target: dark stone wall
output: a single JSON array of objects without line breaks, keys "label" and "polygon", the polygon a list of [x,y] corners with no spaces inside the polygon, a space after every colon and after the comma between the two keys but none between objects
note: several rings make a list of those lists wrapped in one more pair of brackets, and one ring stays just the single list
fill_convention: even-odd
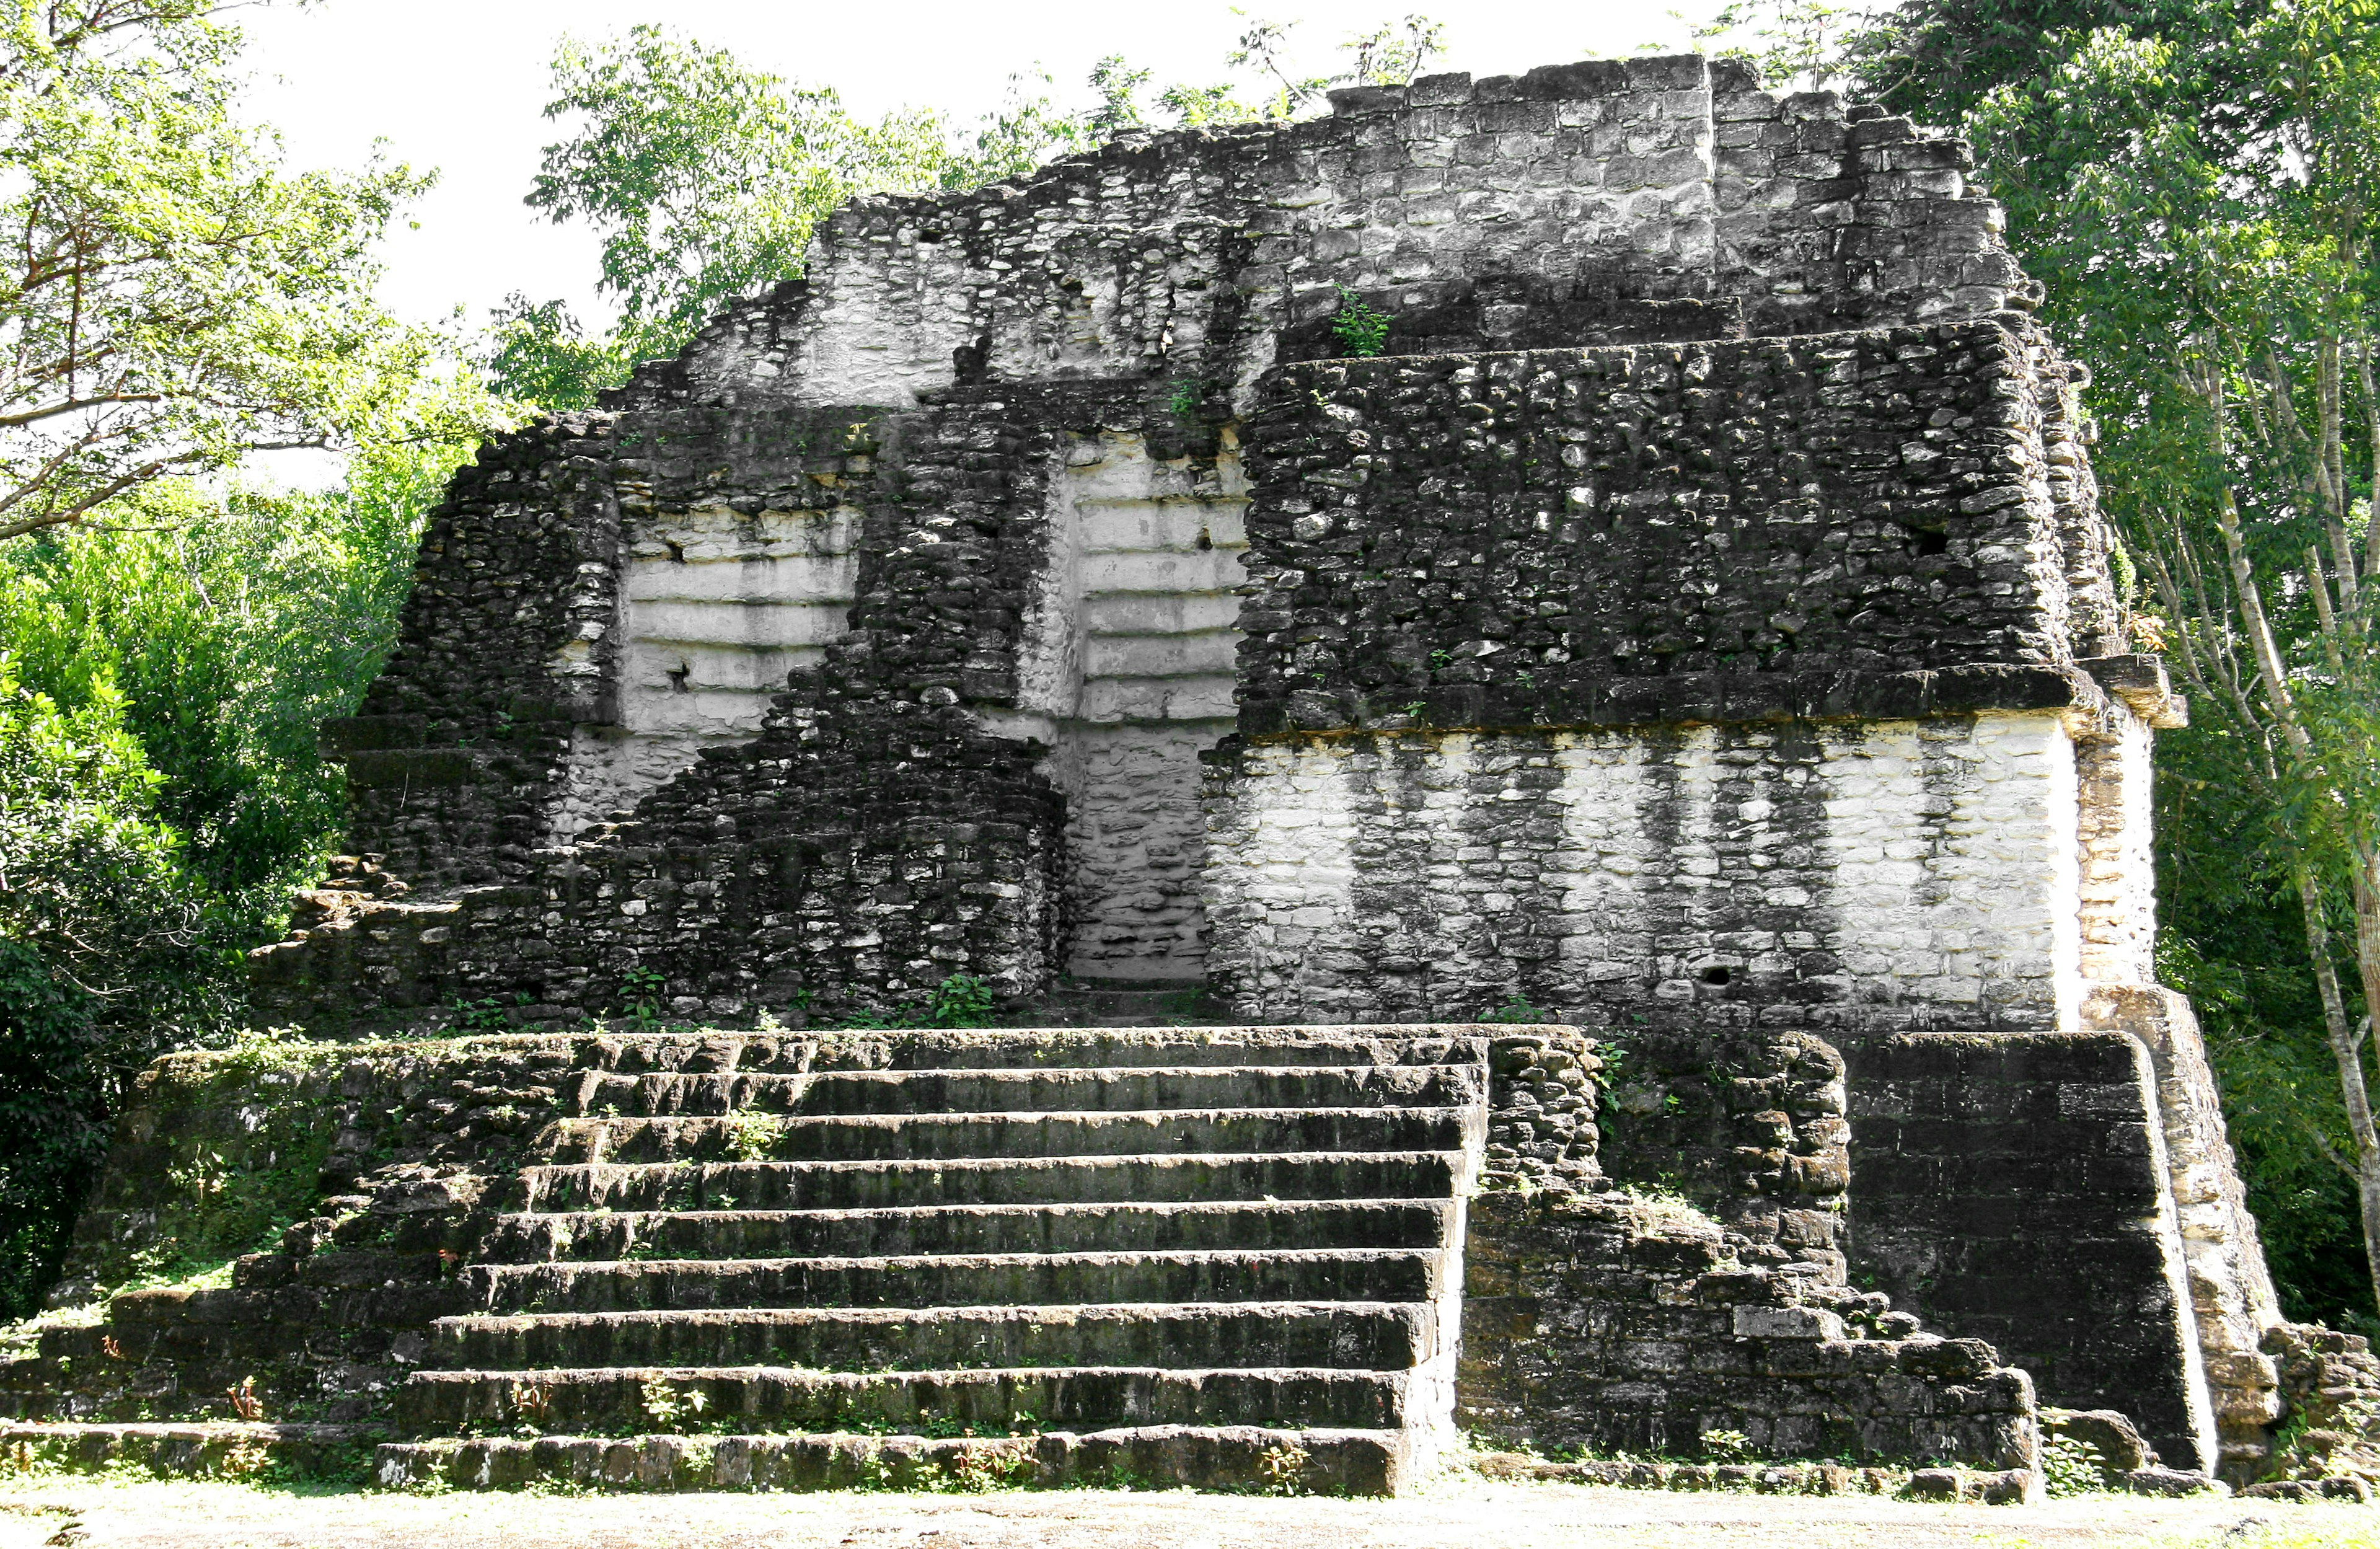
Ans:
[{"label": "dark stone wall", "polygon": [[[559,799],[569,721],[534,721],[546,761],[533,771],[473,749],[475,737],[523,739],[481,677],[471,638],[502,649],[492,669],[538,682],[549,636],[516,640],[497,602],[458,616],[443,586],[408,616],[408,635],[457,643],[409,653],[399,679],[409,716],[370,715],[340,729],[347,739],[430,726],[445,744],[404,756],[455,762],[455,784],[424,787],[414,772],[357,804],[348,842],[361,859],[298,900],[291,939],[253,955],[250,1004],[260,1018],[323,1031],[449,1021],[459,1008],[530,1025],[617,1012],[635,1001],[630,971],[661,975],[672,1015],[741,1017],[765,1007],[833,1013],[922,997],[955,972],[981,977],[1003,998],[1036,994],[1056,970],[1064,858],[1064,802],[1038,766],[1042,747],[985,731],[976,713],[1015,705],[1023,625],[1047,562],[1050,489],[1069,431],[1148,427],[1163,456],[1214,457],[1216,427],[1151,402],[1148,384],[1079,383],[955,391],[928,412],[646,406],[617,417],[614,482],[627,523],[700,504],[783,511],[861,497],[866,524],[851,629],[817,670],[795,673],[752,742],[705,751],[694,767],[565,844],[539,832]],[[483,855],[453,812],[511,812],[511,844]],[[426,562],[477,575],[487,560],[440,547]]]},{"label": "dark stone wall", "polygon": [[730,310],[698,340],[684,363],[696,381],[745,396],[882,401],[987,378],[1168,376],[1236,397],[1266,365],[1336,352],[1328,323],[1347,287],[1390,315],[1389,350],[1399,354],[1810,333],[1991,312],[2038,299],[2001,238],[1998,205],[1966,181],[1966,145],[1832,93],[1767,94],[1739,63],[1681,56],[1558,65],[1514,76],[1429,75],[1406,86],[1336,91],[1330,116],[1304,122],[1124,133],[1104,149],[967,195],[868,198],[836,213],[804,279]]},{"label": "dark stone wall", "polygon": [[1830,1302],[1870,1312],[1860,1298],[1827,1298],[1807,1279],[1738,1262],[1714,1222],[1622,1193],[1526,1196],[1501,1190],[1480,1195],[1471,1203],[1457,1406],[1458,1422],[1505,1442],[1545,1447],[1712,1457],[1707,1432],[1740,1432],[1755,1456],[1955,1463],[2005,1470],[2033,1466],[2038,1447],[2031,1382],[1978,1339],[1863,1336]]},{"label": "dark stone wall", "polygon": [[1602,1105],[1601,1160],[1605,1174],[1617,1182],[1672,1191],[1690,1199],[1725,1226],[1737,1256],[1752,1262],[1815,1264],[1833,1281],[1844,1277],[1843,1232],[1850,1169],[1843,1059],[1830,1044],[1806,1033],[1785,1031],[1734,1032],[1716,1028],[1698,1032],[1636,1031],[1598,1041],[1608,1091]]},{"label": "dark stone wall", "polygon": [[2072,660],[2121,649],[2104,568],[2070,577],[2060,516],[2049,484],[2044,421],[2063,412],[2063,369],[1998,321],[1811,338],[1316,363],[1277,371],[1245,431],[1251,483],[1249,575],[1256,591],[1243,614],[1241,732],[1249,736],[1348,728],[1589,726],[1814,716],[1895,717],[2061,706],[2095,691],[2074,681]]},{"label": "dark stone wall", "polygon": [[323,752],[345,761],[348,779],[350,838],[417,886],[492,883],[524,875],[560,792],[574,722],[608,720],[609,620],[614,609],[619,541],[612,415],[593,414],[553,418],[483,446],[429,518],[395,650],[354,717],[324,726]]},{"label": "dark stone wall", "polygon": [[1986,1340],[2032,1374],[2045,1403],[2073,1409],[2118,1409],[2131,1415],[2169,1467],[2211,1469],[2216,1459],[2202,1455],[2204,1399],[2192,1393],[2195,1362],[2179,1264],[2168,1264],[2164,1189],[2156,1159],[2155,1087],[2144,1049],[2126,1034],[2036,1034],[1985,1037],[1912,1033],[1852,1048],[1852,1268],[1854,1283],[1872,1284],[1945,1333]]}]

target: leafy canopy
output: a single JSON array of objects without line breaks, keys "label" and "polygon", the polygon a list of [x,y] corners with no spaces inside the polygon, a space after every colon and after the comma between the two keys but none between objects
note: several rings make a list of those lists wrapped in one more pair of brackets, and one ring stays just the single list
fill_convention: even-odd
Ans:
[{"label": "leafy canopy", "polygon": [[416,412],[408,390],[440,346],[432,334],[395,323],[370,294],[379,270],[370,250],[401,204],[428,184],[404,167],[374,165],[353,176],[284,173],[275,138],[234,117],[230,62],[239,34],[213,20],[202,0],[0,0],[0,539],[85,519],[106,504],[137,497],[169,475],[229,469],[256,450],[346,445]]},{"label": "leafy canopy", "polygon": [[832,89],[804,87],[649,24],[597,46],[565,39],[553,65],[554,95],[544,112],[549,120],[570,123],[575,132],[548,147],[528,203],[558,222],[584,220],[602,235],[601,287],[623,308],[622,336],[644,353],[671,351],[724,305],[797,271],[814,226],[855,192],[931,185],[946,158],[939,121],[930,114],[902,111],[872,125],[850,115]]}]

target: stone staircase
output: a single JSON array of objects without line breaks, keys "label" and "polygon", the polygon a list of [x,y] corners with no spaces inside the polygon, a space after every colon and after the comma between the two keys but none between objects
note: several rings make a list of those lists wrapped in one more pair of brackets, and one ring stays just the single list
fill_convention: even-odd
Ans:
[{"label": "stone staircase", "polygon": [[382,1445],[376,1466],[383,1483],[513,1484],[541,1477],[663,1485],[818,1486],[925,1474],[1388,1492],[1423,1463],[1451,1428],[1464,1204],[1486,1136],[1486,1043],[1473,1038],[1392,1039],[1299,1029],[988,1031],[717,1043],[706,1067],[575,1071],[517,1179],[490,1188],[499,1206],[458,1275],[468,1312],[432,1320],[421,1362],[396,1392],[395,1420],[414,1439]]}]

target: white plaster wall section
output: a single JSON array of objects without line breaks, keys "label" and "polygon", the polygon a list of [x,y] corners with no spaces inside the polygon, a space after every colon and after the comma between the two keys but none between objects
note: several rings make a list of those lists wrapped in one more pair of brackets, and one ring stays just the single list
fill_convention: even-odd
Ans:
[{"label": "white plaster wall section", "polygon": [[2111,705],[2112,726],[2095,727],[2076,744],[2081,849],[2080,900],[2081,971],[2085,979],[2096,982],[2143,983],[2153,981],[2155,912],[2151,811],[2152,730],[2117,700]]},{"label": "white plaster wall section", "polygon": [[1364,954],[1379,1016],[1386,1020],[1427,1018],[1433,1006],[1430,981],[1441,950],[1427,905],[1427,875],[1441,836],[1425,827],[1426,785],[1438,766],[1435,749],[1422,738],[1387,736],[1356,739],[1341,765],[1358,827],[1354,856],[1358,874],[1351,898],[1351,947]]},{"label": "white plaster wall section", "polygon": [[1350,991],[1318,958],[1340,949],[1354,919],[1352,895],[1358,874],[1353,850],[1358,824],[1340,762],[1351,750],[1344,743],[1287,742],[1254,745],[1243,756],[1244,778],[1235,783],[1208,834],[1210,909],[1231,916],[1236,1011],[1245,1018],[1326,1022],[1365,1020],[1370,1005],[1363,991]]},{"label": "white plaster wall section", "polygon": [[848,631],[848,613],[856,595],[861,512],[852,506],[813,510],[769,511],[751,517],[716,506],[648,518],[632,537],[621,580],[618,722],[612,727],[580,727],[575,737],[567,795],[557,811],[552,836],[559,842],[621,810],[694,763],[701,748],[744,741],[757,734],[773,696],[783,691],[789,674],[822,663],[825,646]]},{"label": "white plaster wall section", "polygon": [[1715,825],[1719,814],[1719,782],[1726,773],[1716,761],[1723,744],[1720,729],[1707,726],[1684,728],[1672,742],[1653,744],[1643,770],[1647,784],[1639,802],[1649,842],[1643,859],[1651,883],[1644,896],[1647,921],[1655,938],[1650,993],[1655,1003],[1692,1003],[1696,997],[1694,970],[1706,956],[1706,921],[1726,888]]},{"label": "white plaster wall section", "polygon": [[913,407],[920,393],[947,386],[954,377],[956,350],[976,343],[975,301],[978,291],[994,291],[1007,281],[1010,264],[977,268],[958,242],[929,239],[913,226],[877,240],[855,244],[832,242],[823,229],[808,249],[813,293],[790,348],[782,350],[792,401],[808,405],[868,404],[894,408]]},{"label": "white plaster wall section", "polygon": [[1791,848],[1817,823],[1822,801],[1808,786],[1816,746],[1807,738],[1760,726],[1728,729],[1704,728],[1691,735],[1682,762],[1696,798],[1692,812],[1699,860],[1686,899],[1690,911],[1675,938],[1679,949],[1664,956],[1658,995],[1673,1001],[1727,1002],[1740,993],[1731,985],[1779,985],[1796,977],[1804,953],[1819,945],[1823,920],[1805,869],[1787,864]]},{"label": "white plaster wall section", "polygon": [[[1649,784],[1645,762],[1648,750],[1641,740],[1612,734],[1564,734],[1557,739],[1554,761],[1563,778],[1554,796],[1563,808],[1562,835],[1555,858],[1562,890],[1559,905],[1563,923],[1558,955],[1562,981],[1585,1004],[1559,1007],[1573,1015],[1608,999],[1621,1005],[1638,1003],[1654,982],[1654,936],[1644,903],[1650,842],[1644,819]],[[1609,1025],[1616,1018],[1609,1010],[1590,1018],[1599,1025]]]},{"label": "white plaster wall section", "polygon": [[1484,1013],[1478,983],[1481,979],[1506,980],[1506,965],[1486,950],[1486,926],[1507,900],[1482,872],[1499,860],[1499,848],[1466,832],[1479,738],[1457,732],[1427,739],[1418,772],[1405,783],[1407,806],[1397,815],[1390,841],[1415,850],[1420,860],[1420,898],[1427,938],[1416,944],[1423,959],[1428,988],[1427,1001],[1431,1015],[1467,1018]]},{"label": "white plaster wall section", "polygon": [[1841,998],[1859,1006],[1859,1021],[1876,1031],[2047,1031],[2074,1028],[2081,989],[2075,764],[2063,724],[2055,714],[1987,714],[1968,721],[1881,723],[1828,746],[1824,762],[1826,848],[1831,860],[1832,952],[1842,972]]},{"label": "white plaster wall section", "polygon": [[1054,748],[1060,739],[1058,727],[1078,714],[1082,685],[1082,533],[1075,467],[1094,465],[1107,455],[1099,439],[1073,438],[1062,454],[1064,468],[1048,482],[1047,549],[1035,593],[1021,625],[1017,651],[1017,688],[1015,711],[983,711],[985,725],[999,735],[1034,738]]}]

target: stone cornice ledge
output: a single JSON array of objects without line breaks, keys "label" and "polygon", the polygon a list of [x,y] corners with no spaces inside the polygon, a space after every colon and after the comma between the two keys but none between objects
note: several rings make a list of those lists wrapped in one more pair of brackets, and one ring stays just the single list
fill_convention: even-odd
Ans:
[{"label": "stone cornice ledge", "polygon": [[1394,704],[1364,702],[1355,695],[1314,689],[1241,704],[1237,726],[1242,737],[1262,738],[1348,733],[1596,729],[1636,726],[1850,720],[1908,720],[1992,712],[2106,711],[2107,698],[2091,675],[2070,666],[1984,664],[1929,670],[1790,673],[1682,673],[1659,676],[1585,677],[1542,684],[1520,697],[1488,685],[1438,685]]}]

